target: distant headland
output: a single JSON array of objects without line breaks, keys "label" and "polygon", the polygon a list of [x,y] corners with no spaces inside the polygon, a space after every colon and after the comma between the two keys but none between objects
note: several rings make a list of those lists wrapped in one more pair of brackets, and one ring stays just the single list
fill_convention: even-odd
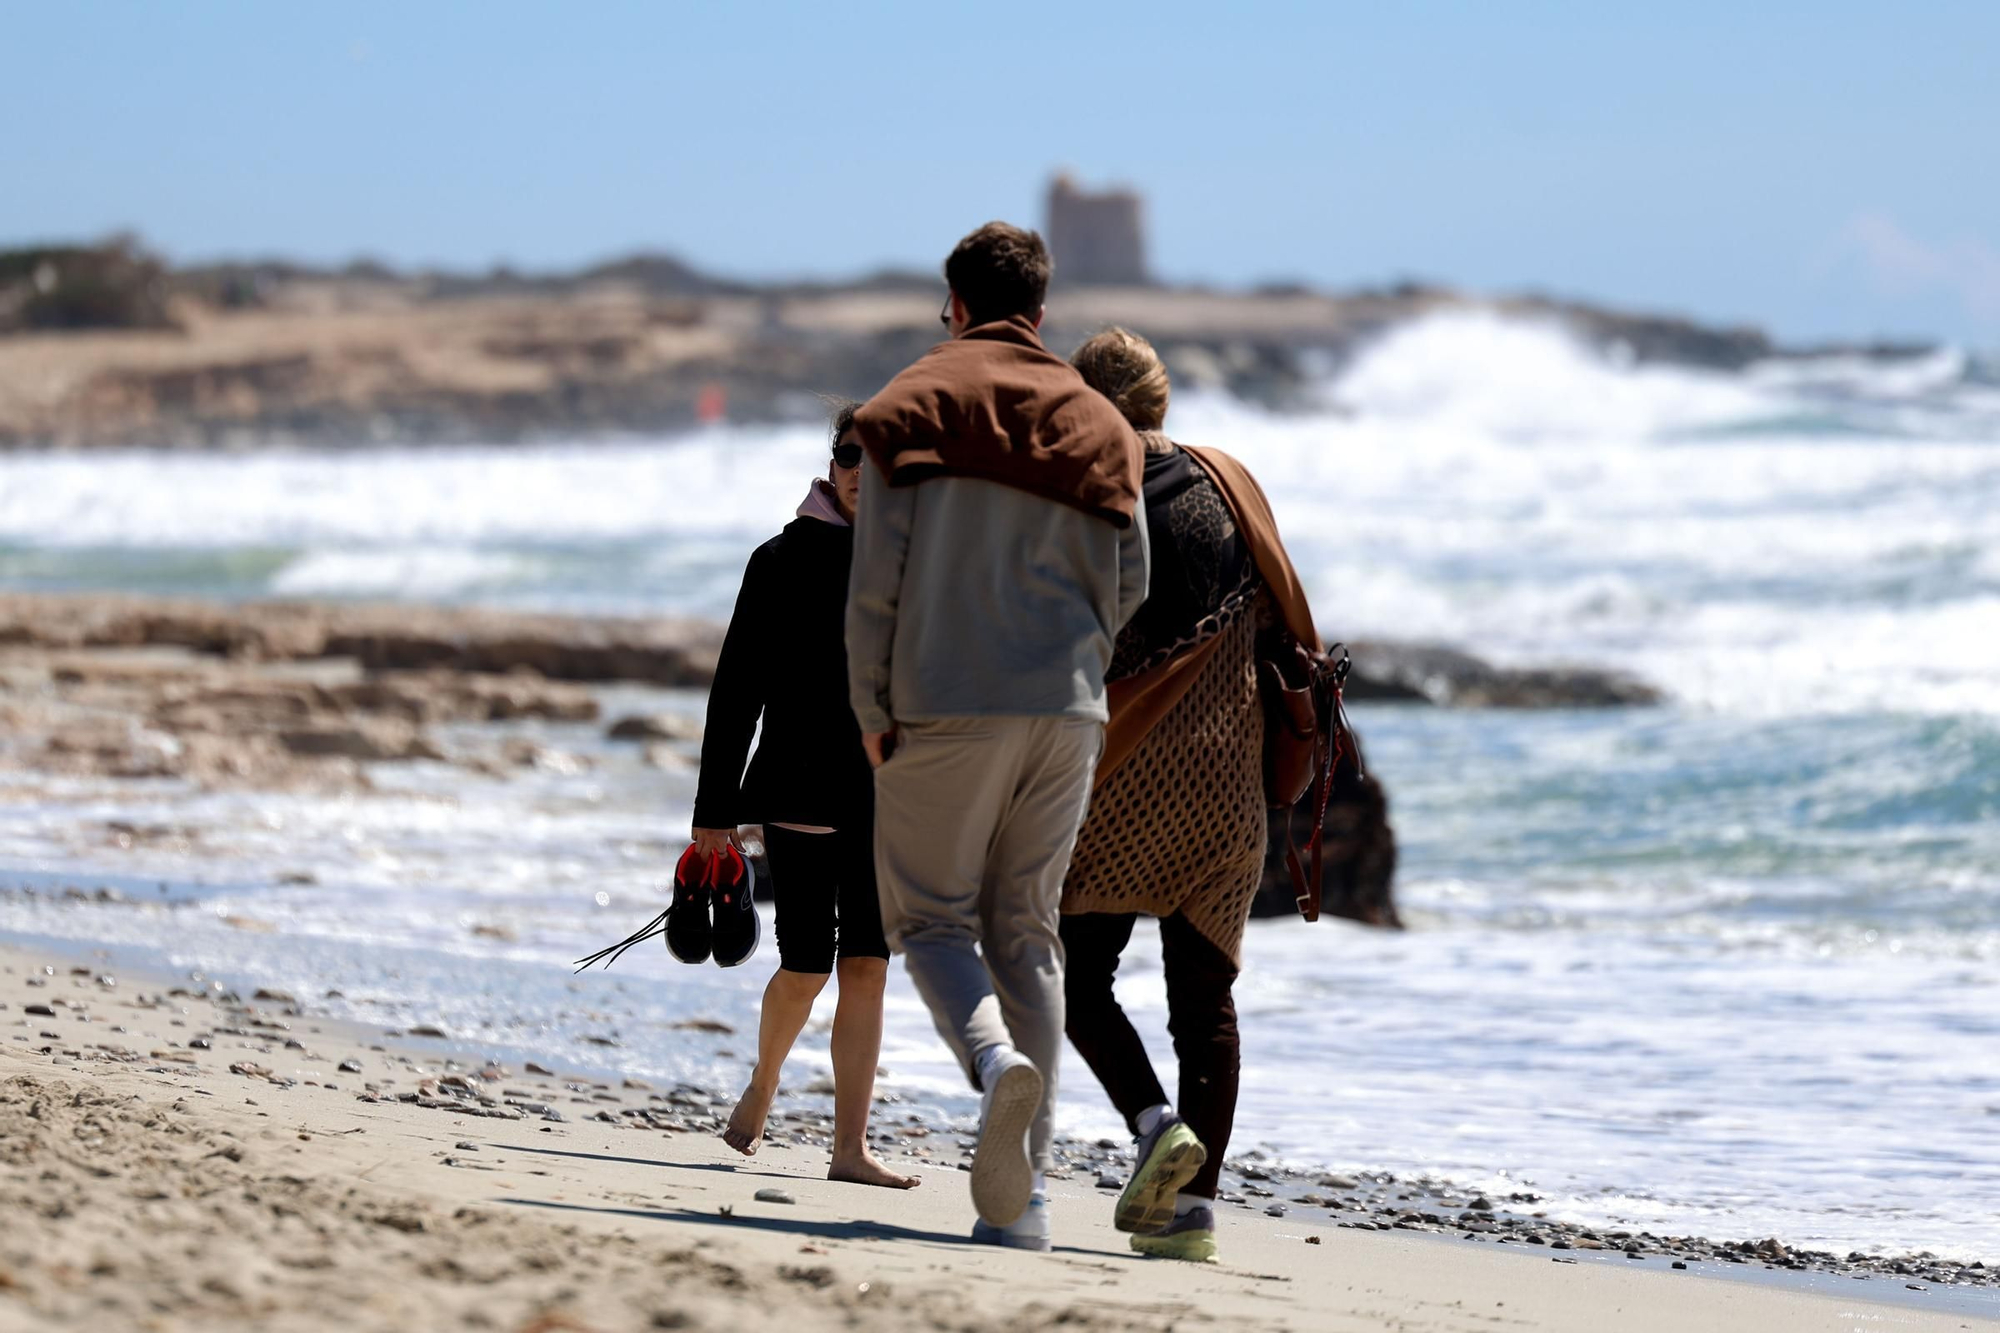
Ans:
[{"label": "distant headland", "polygon": [[[709,421],[764,422],[814,417],[825,394],[865,397],[937,338],[938,275],[888,271],[844,282],[754,282],[711,275],[666,254],[638,254],[571,272],[400,270],[367,260],[329,268],[266,259],[172,267],[130,236],[88,245],[47,245],[0,252],[0,448],[150,446],[194,448],[530,440],[681,431]],[[1142,202],[1132,191],[1089,192],[1060,176],[1051,184],[1046,225],[1058,262],[1044,335],[1061,352],[1110,322],[1139,329],[1159,345],[1179,385],[1220,389],[1281,411],[1315,407],[1328,376],[1386,329],[1441,310],[1482,310],[1557,323],[1621,359],[1727,369],[1815,349],[1784,349],[1755,327],[1722,328],[1540,295],[1480,296],[1417,282],[1331,293],[1289,283],[1235,291],[1161,284],[1148,276]],[[1929,349],[1903,346],[1840,349],[1876,355],[1909,355]]]}]

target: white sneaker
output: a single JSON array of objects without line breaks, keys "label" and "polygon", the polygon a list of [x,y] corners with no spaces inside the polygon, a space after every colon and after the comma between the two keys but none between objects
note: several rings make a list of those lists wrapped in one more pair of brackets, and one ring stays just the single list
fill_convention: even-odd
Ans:
[{"label": "white sneaker", "polygon": [[1033,1190],[1023,1213],[1013,1222],[1004,1226],[993,1226],[983,1221],[975,1222],[971,1239],[976,1243],[1035,1251],[1048,1251],[1053,1247],[1046,1194]]},{"label": "white sneaker", "polygon": [[975,1150],[970,1186],[976,1211],[982,1221],[993,1228],[1005,1228],[1019,1220],[1030,1205],[1034,1173],[1026,1138],[1039,1109],[1044,1085],[1040,1070],[1026,1057],[1010,1047],[998,1049],[987,1066],[979,1139]]}]

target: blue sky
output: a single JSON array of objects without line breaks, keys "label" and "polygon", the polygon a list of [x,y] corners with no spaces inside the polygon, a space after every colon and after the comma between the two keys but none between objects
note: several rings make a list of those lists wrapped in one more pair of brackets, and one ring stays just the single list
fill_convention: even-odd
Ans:
[{"label": "blue sky", "polygon": [[164,3],[1,0],[0,244],[134,228],[177,259],[254,254],[546,268],[646,246],[731,274],[843,276],[885,265],[932,267],[959,234],[991,216],[1037,222],[1050,169],[1135,185],[1149,196],[1153,265],[1166,278],[1236,284],[1283,277],[1341,286],[1416,276],[1487,290],[1540,290],[1766,326],[1789,338],[1935,336],[2000,347],[2000,3],[1331,3],[695,5],[616,3]]}]

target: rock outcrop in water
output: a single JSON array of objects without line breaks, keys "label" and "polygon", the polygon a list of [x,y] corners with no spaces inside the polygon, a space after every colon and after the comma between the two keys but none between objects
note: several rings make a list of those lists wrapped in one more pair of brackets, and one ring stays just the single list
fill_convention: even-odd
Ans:
[{"label": "rock outcrop in water", "polygon": [[[1324,871],[1321,906],[1323,915],[1378,927],[1401,928],[1403,924],[1395,905],[1393,890],[1397,856],[1395,833],[1388,819],[1387,795],[1379,779],[1365,768],[1365,757],[1344,753],[1335,770],[1330,800],[1324,817]],[[1303,801],[1287,814],[1271,814],[1263,879],[1252,905],[1253,917],[1294,916],[1298,911],[1285,851],[1286,825],[1304,860],[1313,829],[1314,813],[1310,801]]]},{"label": "rock outcrop in water", "polygon": [[224,659],[173,648],[101,648],[48,651],[0,650],[0,760],[17,769],[72,776],[183,779],[203,788],[321,789],[368,785],[364,765],[422,759],[498,772],[539,758],[503,743],[440,743],[437,726],[534,720],[594,721],[600,705],[588,688],[523,674],[483,675],[444,670],[363,672],[354,662],[330,660],[309,665]]},{"label": "rock outcrop in water", "polygon": [[1496,666],[1468,652],[1442,645],[1373,640],[1350,644],[1355,664],[1346,693],[1348,699],[1421,702],[1458,707],[1530,708],[1613,707],[1658,704],[1664,697],[1656,687],[1624,672],[1578,665],[1513,668]]},{"label": "rock outcrop in water", "polygon": [[253,663],[347,658],[368,671],[443,670],[462,673],[527,673],[553,680],[585,682],[630,681],[672,688],[706,686],[712,678],[722,627],[696,620],[592,618],[404,605],[359,605],[290,601],[226,604],[102,594],[58,596],[0,594],[0,644],[53,649],[171,647]]},{"label": "rock outcrop in water", "polygon": [[519,736],[441,740],[447,724],[596,721],[600,705],[589,683],[638,682],[672,688],[698,686],[712,678],[719,632],[699,622],[588,620],[421,607],[360,607],[286,602],[233,606],[108,596],[0,596],[0,759],[13,768],[77,776],[181,778],[202,787],[273,789],[367,786],[367,765],[427,759],[495,773],[524,766],[561,768],[578,762]]}]

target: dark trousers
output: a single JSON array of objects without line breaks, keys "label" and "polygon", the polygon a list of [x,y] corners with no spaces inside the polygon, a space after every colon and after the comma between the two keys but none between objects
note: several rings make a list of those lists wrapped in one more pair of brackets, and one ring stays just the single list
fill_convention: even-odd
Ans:
[{"label": "dark trousers", "polygon": [[[1239,1088],[1240,1046],[1232,989],[1238,970],[1226,955],[1177,913],[1160,920],[1170,1031],[1179,1065],[1178,1112],[1208,1150],[1206,1162],[1184,1192],[1214,1199],[1233,1123]],[[1136,918],[1133,914],[1081,914],[1061,918],[1061,936],[1066,952],[1066,1034],[1136,1135],[1139,1112],[1168,1101],[1142,1041],[1114,995],[1113,983],[1122,950],[1130,939]]]}]

